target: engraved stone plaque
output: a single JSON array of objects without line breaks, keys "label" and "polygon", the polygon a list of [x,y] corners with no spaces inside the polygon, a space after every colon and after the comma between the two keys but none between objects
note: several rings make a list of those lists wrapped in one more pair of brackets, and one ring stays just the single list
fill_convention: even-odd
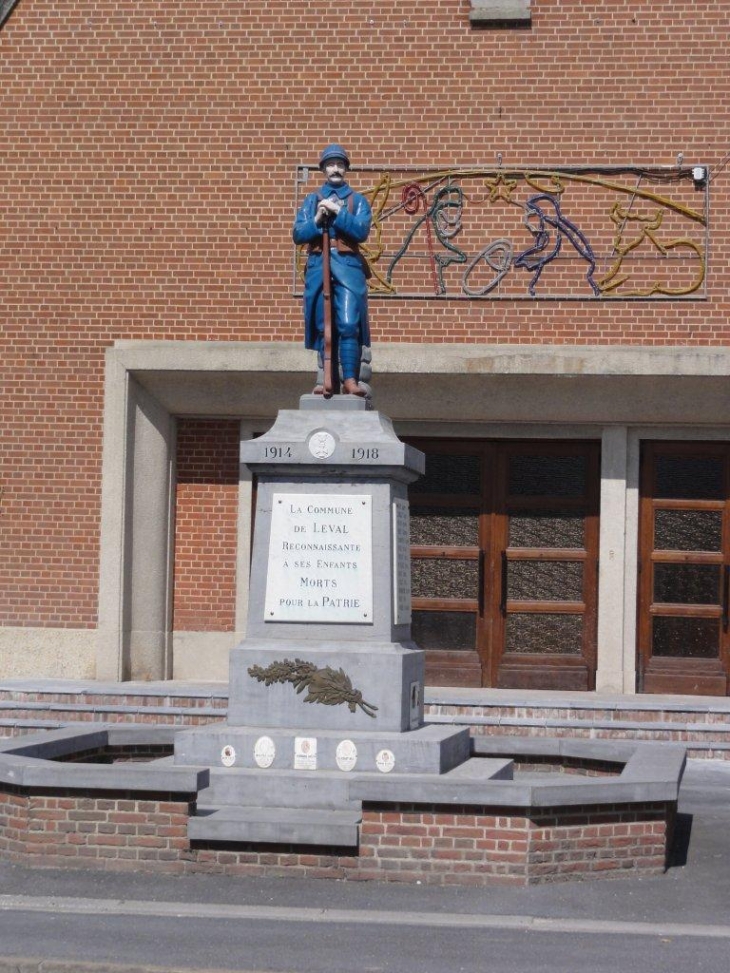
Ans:
[{"label": "engraved stone plaque", "polygon": [[388,749],[382,749],[376,756],[376,763],[377,769],[383,773],[389,773],[394,769],[395,763],[395,757],[392,751]]},{"label": "engraved stone plaque", "polygon": [[257,766],[262,769],[267,769],[273,764],[276,753],[275,743],[270,736],[262,736],[256,740],[254,747],[254,760]]},{"label": "engraved stone plaque", "polygon": [[296,737],[294,743],[294,770],[317,770],[317,739],[312,737]]},{"label": "engraved stone plaque", "polygon": [[273,494],[265,606],[266,621],[352,623],[371,624],[373,616],[372,595],[372,501],[369,496],[336,494]]},{"label": "engraved stone plaque", "polygon": [[411,582],[409,505],[407,500],[398,498],[393,500],[393,599],[394,625],[411,624]]},{"label": "engraved stone plaque", "polygon": [[354,742],[350,740],[343,740],[337,745],[336,752],[336,762],[338,767],[341,771],[348,772],[354,769],[357,761],[357,748]]}]

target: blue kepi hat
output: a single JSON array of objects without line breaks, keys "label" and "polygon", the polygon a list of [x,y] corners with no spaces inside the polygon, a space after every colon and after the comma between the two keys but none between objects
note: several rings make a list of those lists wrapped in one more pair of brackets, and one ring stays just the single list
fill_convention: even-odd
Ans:
[{"label": "blue kepi hat", "polygon": [[343,159],[349,169],[350,165],[350,160],[347,152],[342,145],[334,143],[325,147],[320,156],[319,165],[321,169],[327,161],[334,159]]}]

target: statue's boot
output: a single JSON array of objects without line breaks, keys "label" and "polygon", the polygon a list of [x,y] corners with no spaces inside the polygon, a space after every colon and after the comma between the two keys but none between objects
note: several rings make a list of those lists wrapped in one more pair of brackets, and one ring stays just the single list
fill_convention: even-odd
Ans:
[{"label": "statue's boot", "polygon": [[344,393],[365,397],[367,393],[362,389],[354,378],[348,378],[343,381],[342,389]]},{"label": "statue's boot", "polygon": [[324,393],[324,386],[317,384],[312,391],[312,394],[317,395],[323,395]]}]

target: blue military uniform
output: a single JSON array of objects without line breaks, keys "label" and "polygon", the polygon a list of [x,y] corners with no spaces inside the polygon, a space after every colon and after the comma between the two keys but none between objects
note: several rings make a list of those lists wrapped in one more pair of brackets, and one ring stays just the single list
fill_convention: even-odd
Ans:
[{"label": "blue military uniform", "polygon": [[322,261],[323,227],[317,225],[314,219],[320,200],[336,196],[343,204],[338,214],[328,222],[332,287],[333,324],[337,330],[343,379],[353,378],[357,381],[362,345],[370,345],[367,304],[366,262],[359,252],[359,244],[366,240],[372,224],[372,212],[367,200],[344,183],[336,187],[327,183],[319,190],[306,197],[297,215],[293,230],[294,243],[309,246],[305,277],[304,307],[306,348],[317,350],[321,360],[324,340],[324,313]]}]

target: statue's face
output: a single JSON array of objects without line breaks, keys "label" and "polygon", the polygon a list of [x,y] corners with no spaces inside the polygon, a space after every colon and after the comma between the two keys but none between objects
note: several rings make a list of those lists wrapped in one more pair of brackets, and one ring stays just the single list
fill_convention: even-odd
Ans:
[{"label": "statue's face", "polygon": [[323,171],[328,183],[333,186],[339,186],[343,184],[347,170],[347,164],[343,159],[333,158],[327,160],[323,166]]}]

